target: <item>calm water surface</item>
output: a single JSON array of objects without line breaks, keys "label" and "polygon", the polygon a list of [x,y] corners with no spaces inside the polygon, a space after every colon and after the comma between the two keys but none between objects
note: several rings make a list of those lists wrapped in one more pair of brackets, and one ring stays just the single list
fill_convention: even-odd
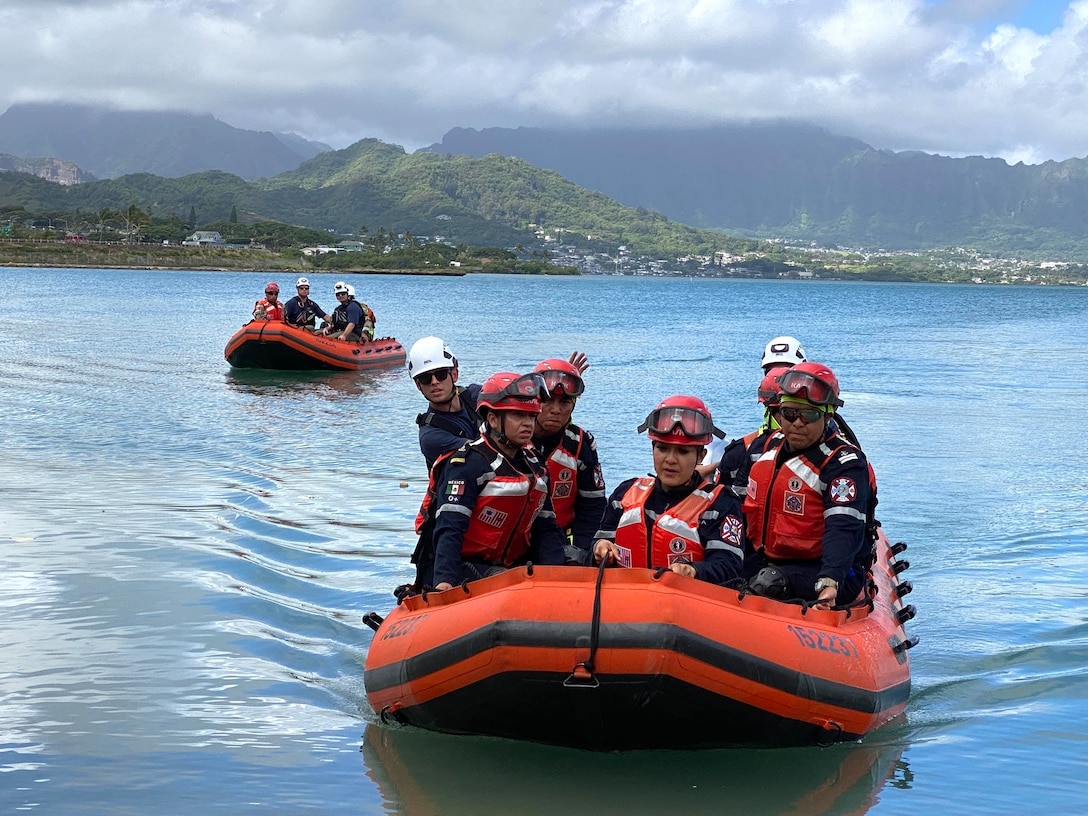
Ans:
[{"label": "calm water surface", "polygon": [[[1088,289],[688,280],[356,277],[352,282],[378,314],[378,330],[409,343],[426,333],[443,336],[461,359],[464,382],[584,348],[592,360],[575,418],[596,433],[608,484],[650,469],[649,444],[632,430],[659,399],[677,391],[699,393],[728,432],[742,435],[760,419],[754,397],[761,347],[775,334],[792,333],[840,375],[849,419],[879,472],[882,520],[892,540],[907,540],[921,645],[912,652],[914,690],[907,715],[858,744],[819,749],[597,754],[489,739],[451,737],[378,726],[363,693],[362,665],[371,636],[359,616],[391,607],[390,588],[410,578],[411,525],[426,479],[412,421],[422,402],[405,374],[288,374],[231,370],[221,355],[226,339],[243,323],[268,276],[231,273],[0,269],[8,306],[0,318],[0,811],[63,814],[229,813],[632,813],[871,814],[1084,812],[1088,739],[1088,442],[1080,416],[1088,402]],[[318,302],[331,308],[333,276],[310,275]]]}]

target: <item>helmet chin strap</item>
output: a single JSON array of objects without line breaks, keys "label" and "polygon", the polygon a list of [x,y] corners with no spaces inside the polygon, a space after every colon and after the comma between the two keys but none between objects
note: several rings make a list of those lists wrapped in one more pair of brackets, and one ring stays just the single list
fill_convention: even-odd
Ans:
[{"label": "helmet chin strap", "polygon": [[520,447],[507,437],[505,433],[506,412],[502,411],[493,411],[499,418],[500,422],[500,426],[498,430],[492,429],[489,431],[492,438],[501,445],[516,450]]}]

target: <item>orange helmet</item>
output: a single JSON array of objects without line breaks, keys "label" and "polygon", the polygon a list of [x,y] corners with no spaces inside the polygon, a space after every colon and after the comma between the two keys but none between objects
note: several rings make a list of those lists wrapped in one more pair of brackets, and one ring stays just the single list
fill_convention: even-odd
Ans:
[{"label": "orange helmet", "polygon": [[534,373],[522,375],[511,372],[499,372],[492,375],[483,383],[477,403],[477,408],[495,411],[521,411],[539,414],[541,410],[541,395],[547,395],[547,389],[540,374]]},{"label": "orange helmet", "polygon": [[837,378],[830,368],[819,362],[806,361],[782,372],[776,380],[783,397],[798,397],[818,406],[825,406],[832,409],[844,404],[839,397],[839,384]]},{"label": "orange helmet", "polygon": [[534,372],[541,374],[550,396],[561,395],[576,398],[584,392],[584,382],[577,368],[568,361],[555,358],[550,358],[541,362],[534,368]]},{"label": "orange helmet", "polygon": [[713,436],[724,437],[724,433],[714,426],[710,410],[702,400],[696,397],[687,395],[675,395],[661,401],[638,428],[639,432],[646,430],[650,439],[668,444],[705,446],[711,442]]},{"label": "orange helmet", "polygon": [[778,404],[781,394],[781,390],[777,381],[782,372],[781,368],[777,369],[773,369],[763,376],[757,390],[757,399],[759,403],[769,408]]}]

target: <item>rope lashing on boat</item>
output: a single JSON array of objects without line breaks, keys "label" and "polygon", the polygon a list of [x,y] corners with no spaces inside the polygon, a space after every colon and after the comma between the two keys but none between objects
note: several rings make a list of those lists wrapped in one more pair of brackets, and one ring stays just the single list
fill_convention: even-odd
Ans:
[{"label": "rope lashing on boat", "polygon": [[578,663],[574,666],[571,673],[564,682],[564,687],[577,688],[596,688],[600,685],[594,674],[595,658],[599,643],[602,586],[603,578],[607,564],[607,559],[602,559],[596,579],[591,625],[589,655],[586,660]]},{"label": "rope lashing on boat", "polygon": [[381,616],[374,612],[370,612],[362,615],[362,622],[374,631],[377,632],[384,620]]},{"label": "rope lashing on boat", "polygon": [[[821,724],[821,730],[814,742],[818,747],[825,748],[829,747],[839,740],[843,732],[843,726],[836,722],[828,721]],[[830,739],[826,738],[830,735]]]}]

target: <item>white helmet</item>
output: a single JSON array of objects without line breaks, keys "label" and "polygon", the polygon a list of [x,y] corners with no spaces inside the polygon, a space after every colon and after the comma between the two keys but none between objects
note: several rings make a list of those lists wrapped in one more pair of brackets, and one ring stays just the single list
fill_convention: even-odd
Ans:
[{"label": "white helmet", "polygon": [[415,377],[419,375],[436,369],[457,367],[457,361],[441,338],[429,336],[417,340],[412,346],[409,352],[407,365],[410,376]]},{"label": "white helmet", "polygon": [[296,288],[303,287],[309,287],[310,284],[307,277],[299,277],[296,282]]},{"label": "white helmet", "polygon": [[765,369],[770,365],[782,364],[792,366],[807,360],[806,355],[800,341],[791,336],[780,336],[771,340],[766,346],[760,365]]},{"label": "white helmet", "polygon": [[350,299],[355,299],[355,288],[351,285],[347,285],[347,291]]},{"label": "white helmet", "polygon": [[339,281],[335,283],[333,289],[335,295],[342,292],[347,293],[350,291],[348,286],[344,281]]}]

